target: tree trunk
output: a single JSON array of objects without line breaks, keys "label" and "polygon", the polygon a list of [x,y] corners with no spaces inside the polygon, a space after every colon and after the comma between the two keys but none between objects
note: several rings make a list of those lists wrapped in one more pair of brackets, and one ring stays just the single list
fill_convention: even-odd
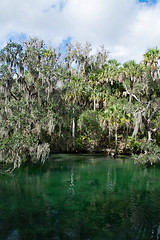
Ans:
[{"label": "tree trunk", "polygon": [[109,142],[110,144],[111,136],[111,124],[109,122]]},{"label": "tree trunk", "polygon": [[72,126],[72,131],[73,145],[74,150],[75,148],[75,120],[74,115],[75,111],[73,106],[73,113]]},{"label": "tree trunk", "polygon": [[130,104],[132,100],[133,86],[133,82],[134,81],[130,80],[130,99],[129,97]]},{"label": "tree trunk", "polygon": [[127,129],[125,141],[125,145],[124,149],[126,150],[127,143],[128,135],[128,129],[129,127],[127,123]]},{"label": "tree trunk", "polygon": [[75,119],[73,117],[72,124],[72,136],[74,140],[75,137]]},{"label": "tree trunk", "polygon": [[148,141],[149,143],[152,139],[151,138],[151,118],[150,120],[151,114],[151,110],[149,107],[148,112],[148,118],[149,118],[147,122],[147,129],[148,137]]},{"label": "tree trunk", "polygon": [[115,155],[117,152],[118,138],[117,131],[118,127],[117,122],[115,125]]},{"label": "tree trunk", "polygon": [[96,109],[96,99],[94,95],[94,112]]},{"label": "tree trunk", "polygon": [[149,143],[152,139],[151,124],[151,122],[156,113],[160,110],[160,106],[159,106],[154,110],[155,111],[151,113],[149,108],[148,113],[149,116],[147,117],[149,117],[147,121],[147,127],[148,137],[148,141]]},{"label": "tree trunk", "polygon": [[149,143],[152,139],[151,126],[151,122],[149,118],[147,129],[148,135],[148,141]]}]

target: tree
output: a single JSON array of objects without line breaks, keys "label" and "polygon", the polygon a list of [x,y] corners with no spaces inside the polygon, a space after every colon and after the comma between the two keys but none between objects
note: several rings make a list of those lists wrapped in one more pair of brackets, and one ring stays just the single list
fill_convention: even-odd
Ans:
[{"label": "tree", "polygon": [[80,136],[78,140],[78,144],[83,146],[86,150],[87,148],[91,150],[92,149],[93,149],[93,151],[98,144],[99,139],[100,141],[102,131],[99,120],[97,111],[92,110],[86,110],[79,116],[78,123],[79,130]]},{"label": "tree", "polygon": [[126,148],[127,141],[128,135],[129,125],[131,125],[132,119],[131,115],[130,114],[127,110],[126,105],[126,101],[122,100],[124,99],[118,100],[117,98],[113,97],[109,99],[111,100],[110,101],[108,105],[104,110],[102,114],[103,118],[103,122],[104,121],[108,123],[109,133],[109,142],[110,144],[111,134],[111,128],[114,129],[115,148],[115,153],[117,153],[118,143],[118,129],[125,125],[126,133],[124,134],[125,138],[125,144],[124,148]]},{"label": "tree", "polygon": [[110,90],[110,94],[112,95],[112,89],[114,84],[116,84],[119,79],[120,68],[119,70],[120,63],[117,62],[117,60],[109,60],[107,64],[105,64],[100,72],[99,73],[99,77],[98,75],[99,80],[102,84],[107,83],[108,86]]},{"label": "tree", "polygon": [[[126,148],[128,138],[132,138],[131,142],[137,139],[139,145],[146,138],[147,144],[153,143],[158,145],[160,140],[158,132],[160,128],[160,99],[158,67],[157,60],[160,58],[159,49],[152,49],[145,53],[143,64],[138,64],[134,61],[130,61],[123,64],[123,68],[116,60],[108,60],[108,52],[102,47],[96,54],[92,54],[92,47],[88,42],[84,45],[79,43],[73,44],[68,44],[66,53],[61,54],[60,48],[47,47],[44,42],[34,38],[27,41],[22,45],[16,43],[10,42],[0,52],[0,161],[12,164],[14,169],[26,161],[36,161],[39,159],[44,162],[50,151],[63,151],[92,150],[96,148],[101,151],[102,147],[114,148],[117,154],[122,147]],[[125,97],[129,95],[129,104]]]},{"label": "tree", "polygon": [[1,62],[0,76],[1,82],[1,121],[0,123],[3,130],[0,135],[1,139],[1,155],[3,161],[13,163],[14,167],[20,166],[23,161],[31,159],[32,156],[37,156],[37,159],[45,160],[49,153],[49,141],[47,135],[51,134],[56,121],[56,115],[53,111],[54,92],[56,91],[56,85],[58,80],[59,68],[57,60],[57,55],[54,53],[45,49],[43,42],[36,39],[31,39],[22,47],[21,45],[10,42],[1,52],[0,56]]},{"label": "tree", "polygon": [[123,74],[124,78],[123,81],[128,80],[129,80],[129,84],[130,92],[128,92],[128,90],[125,84],[124,82],[124,86],[126,90],[127,94],[129,94],[129,101],[131,104],[133,93],[134,82],[139,81],[140,81],[143,73],[143,68],[141,64],[137,64],[134,60],[130,60],[132,61],[125,62],[123,65],[122,71],[124,71],[124,76]]}]

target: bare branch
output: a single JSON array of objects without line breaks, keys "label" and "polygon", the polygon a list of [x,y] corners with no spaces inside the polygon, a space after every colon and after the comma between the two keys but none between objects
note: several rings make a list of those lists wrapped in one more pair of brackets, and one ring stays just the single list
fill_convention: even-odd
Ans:
[{"label": "bare branch", "polygon": [[160,127],[156,128],[150,130],[153,132],[157,132],[156,131],[160,130]]},{"label": "bare branch", "polygon": [[[132,98],[133,96],[138,102],[142,103],[147,104],[147,102],[143,102],[139,100],[136,96],[137,95],[132,94]],[[124,83],[124,86],[128,95],[130,95],[130,92],[128,90],[126,85]]]},{"label": "bare branch", "polygon": [[153,100],[152,100],[150,101],[149,101],[147,106],[146,109],[147,110],[148,110]]}]

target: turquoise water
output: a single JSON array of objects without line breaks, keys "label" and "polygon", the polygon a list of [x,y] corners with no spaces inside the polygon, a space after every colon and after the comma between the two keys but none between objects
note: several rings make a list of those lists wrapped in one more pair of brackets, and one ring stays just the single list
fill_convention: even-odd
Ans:
[{"label": "turquoise water", "polygon": [[13,176],[4,176],[0,175],[0,240],[51,240],[68,239],[97,240],[101,239],[114,240],[147,240],[151,239],[156,240],[160,239],[160,167],[146,169],[134,165],[131,158],[123,158],[111,159],[105,156],[95,155],[63,155],[52,155],[47,163],[43,165],[26,166],[16,170]]}]

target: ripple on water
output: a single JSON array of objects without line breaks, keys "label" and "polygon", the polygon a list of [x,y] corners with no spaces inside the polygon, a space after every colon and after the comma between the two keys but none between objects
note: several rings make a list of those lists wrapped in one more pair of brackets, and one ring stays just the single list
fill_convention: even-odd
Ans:
[{"label": "ripple on water", "polygon": [[[0,177],[0,215],[5,218],[0,217],[0,240],[20,240],[36,240],[83,239],[99,240],[103,239],[112,240],[159,240],[160,228],[160,178],[159,173],[156,169],[152,170],[142,170],[134,166],[127,158],[125,162],[120,159],[111,161],[104,157],[94,156],[90,158],[82,154],[76,162],[76,156],[66,155],[54,155],[54,158],[49,160],[45,166],[35,171],[35,167],[31,167],[29,171],[24,169],[18,169],[12,178]],[[46,169],[51,174],[45,175]]]}]

